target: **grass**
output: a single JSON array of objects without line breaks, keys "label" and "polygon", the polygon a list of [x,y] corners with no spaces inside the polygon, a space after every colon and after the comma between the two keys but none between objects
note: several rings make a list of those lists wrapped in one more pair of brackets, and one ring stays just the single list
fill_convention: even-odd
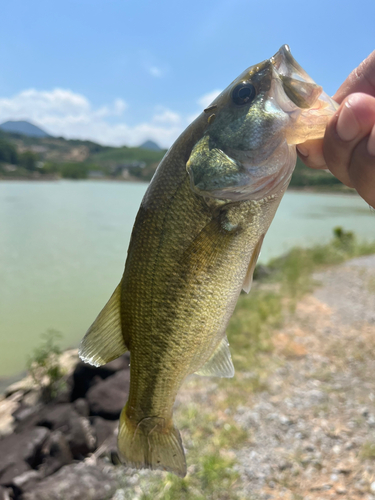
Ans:
[{"label": "grass", "polygon": [[362,461],[363,460],[375,460],[375,442],[372,442],[368,441],[362,445],[359,455]]},{"label": "grass", "polygon": [[[256,282],[249,296],[241,294],[235,311],[227,329],[236,374],[233,379],[206,379],[205,387],[211,386],[205,393],[203,403],[197,395],[202,386],[202,378],[194,377],[185,383],[184,389],[191,397],[191,402],[182,402],[175,412],[175,423],[180,429],[187,452],[188,474],[183,480],[167,473],[163,478],[152,473],[146,475],[141,483],[142,493],[139,500],[204,500],[242,500],[242,482],[236,470],[236,450],[251,444],[251,435],[232,419],[238,405],[251,405],[252,393],[265,390],[267,377],[278,365],[278,360],[270,355],[273,349],[272,334],[294,310],[296,304],[301,297],[312,290],[315,285],[311,273],[326,266],[341,263],[350,258],[375,253],[375,243],[359,243],[353,234],[336,227],[331,243],[306,249],[295,248],[285,256],[271,261],[267,267],[266,277],[262,279],[263,283]],[[375,444],[369,443],[363,446],[361,454],[363,459],[375,459]],[[323,379],[331,374],[321,373]]]}]

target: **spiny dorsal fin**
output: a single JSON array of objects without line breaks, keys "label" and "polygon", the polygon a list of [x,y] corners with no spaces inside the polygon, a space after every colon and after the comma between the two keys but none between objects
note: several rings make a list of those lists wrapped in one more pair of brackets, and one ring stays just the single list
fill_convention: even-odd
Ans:
[{"label": "spiny dorsal fin", "polygon": [[120,308],[121,300],[121,282],[117,287],[109,300],[87,332],[84,337],[80,345],[79,352],[80,358],[85,362],[96,366],[100,366],[109,362],[119,357],[128,350],[125,344],[122,332]]},{"label": "spiny dorsal fin", "polygon": [[253,251],[245,278],[243,284],[243,290],[247,293],[251,292],[250,291],[253,279],[253,274],[261,249],[264,238],[265,235],[262,235]]},{"label": "spiny dorsal fin", "polygon": [[209,360],[197,371],[195,373],[202,376],[212,376],[229,378],[233,377],[235,372],[231,357],[229,346],[229,343],[226,336],[222,340],[217,348]]}]

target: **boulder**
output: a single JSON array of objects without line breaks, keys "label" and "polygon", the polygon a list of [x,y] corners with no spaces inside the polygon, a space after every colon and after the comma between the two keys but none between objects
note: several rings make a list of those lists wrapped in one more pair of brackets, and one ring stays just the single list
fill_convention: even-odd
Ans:
[{"label": "boulder", "polygon": [[21,492],[35,487],[44,477],[43,473],[39,471],[33,470],[29,470],[13,478],[10,484],[13,490],[16,494],[16,499]]},{"label": "boulder", "polygon": [[54,431],[58,430],[65,435],[72,454],[75,459],[81,459],[91,452],[95,449],[96,439],[88,419],[82,416],[76,411],[74,403],[64,403],[46,408],[42,413],[38,423],[39,425],[43,425]]},{"label": "boulder", "polygon": [[36,468],[41,462],[42,458],[41,450],[43,445],[50,434],[49,430],[43,427],[37,427],[19,434],[13,434],[6,437],[0,441],[0,485],[10,485],[13,478],[22,474],[32,468]]},{"label": "boulder", "polygon": [[75,459],[82,459],[90,453],[95,450],[96,444],[96,438],[93,431],[87,418],[80,416],[74,417],[76,418],[71,418],[69,423],[70,429],[67,438],[72,454]]},{"label": "boulder", "polygon": [[64,403],[60,404],[52,404],[44,408],[39,415],[38,425],[44,426],[52,430],[57,430],[58,428],[62,432],[67,433],[69,429],[69,422],[72,416],[76,417],[78,415],[74,407],[71,403]]},{"label": "boulder", "polygon": [[54,431],[49,436],[42,449],[43,460],[40,469],[43,472],[44,476],[48,476],[59,470],[63,466],[69,464],[73,461],[73,456],[66,438],[60,431]]},{"label": "boulder", "polygon": [[22,496],[22,500],[100,500],[106,500],[112,496],[116,489],[116,482],[98,466],[89,465],[82,462],[77,464],[72,464],[65,466],[56,473],[40,482],[37,487],[26,492]]},{"label": "boulder", "polygon": [[38,404],[33,406],[26,405],[22,402],[13,414],[13,417],[15,421],[16,426],[18,426],[21,422],[30,420],[33,416],[35,416],[41,411],[43,407],[42,404]]},{"label": "boulder", "polygon": [[92,417],[92,427],[96,436],[96,444],[97,448],[101,447],[105,443],[113,442],[116,448],[117,435],[116,437],[117,431],[118,421],[105,420],[101,417]]},{"label": "boulder", "polygon": [[1,486],[0,487],[0,500],[10,500],[11,498],[8,489]]},{"label": "boulder", "polygon": [[79,398],[84,398],[87,392],[94,384],[103,379],[103,380],[111,376],[118,371],[123,370],[129,370],[129,352],[121,356],[121,357],[106,364],[100,367],[95,367],[86,363],[80,362],[76,366],[72,376],[73,381],[72,384],[72,390],[71,399],[73,401]]},{"label": "boulder", "polygon": [[69,429],[69,421],[72,416],[76,417],[78,415],[74,404],[65,402],[66,403],[59,403],[54,401],[44,406],[40,404],[32,409],[25,408],[25,410],[20,409],[14,414],[15,416],[17,425],[15,431],[16,433],[23,432],[24,430],[32,428],[36,426],[43,426],[53,430],[59,429],[63,432],[67,432]]},{"label": "boulder", "polygon": [[91,387],[87,393],[86,398],[89,404],[91,415],[100,416],[106,419],[115,420],[119,418],[122,409],[126,402],[129,390],[130,376],[130,370],[122,370]]},{"label": "boulder", "polygon": [[88,403],[84,398],[80,398],[74,401],[74,407],[78,414],[85,417],[88,417],[90,412]]},{"label": "boulder", "polygon": [[8,398],[2,397],[0,395],[0,438],[7,435],[11,434],[14,430],[15,426],[15,422],[13,414],[19,406],[19,398],[13,395]]}]

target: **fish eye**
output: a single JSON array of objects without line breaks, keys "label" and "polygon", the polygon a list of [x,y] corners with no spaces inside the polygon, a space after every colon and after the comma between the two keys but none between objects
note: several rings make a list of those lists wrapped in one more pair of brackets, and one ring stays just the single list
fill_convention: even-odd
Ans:
[{"label": "fish eye", "polygon": [[255,87],[250,83],[246,82],[242,82],[233,89],[232,94],[232,101],[237,105],[242,105],[251,103],[254,98],[256,94]]}]

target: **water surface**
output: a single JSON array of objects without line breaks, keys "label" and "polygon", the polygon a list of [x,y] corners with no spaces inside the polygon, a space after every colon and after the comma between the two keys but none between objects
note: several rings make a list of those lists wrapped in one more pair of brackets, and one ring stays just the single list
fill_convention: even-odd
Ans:
[{"label": "water surface", "polygon": [[[58,330],[64,334],[64,347],[76,345],[109,297],[121,278],[132,227],[141,199],[148,185],[139,183],[122,183],[102,181],[62,181],[58,182],[0,182],[0,376],[9,376],[23,369],[27,357],[40,342],[40,334],[51,328]],[[273,223],[265,239],[260,260],[264,262],[285,252],[293,246],[327,242],[331,238],[332,228],[339,225],[363,238],[375,239],[375,214],[371,213],[365,202],[357,196],[320,194],[301,192],[288,192],[284,197]]]}]

